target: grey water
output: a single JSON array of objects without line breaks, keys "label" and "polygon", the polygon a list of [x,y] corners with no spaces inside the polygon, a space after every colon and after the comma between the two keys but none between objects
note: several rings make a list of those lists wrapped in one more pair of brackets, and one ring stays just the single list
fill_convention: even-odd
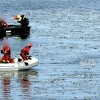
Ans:
[{"label": "grey water", "polygon": [[4,40],[8,41],[11,47],[12,57],[19,57],[20,50],[29,43],[32,42],[33,44],[30,54],[35,57],[39,59],[39,64],[35,67],[34,67],[27,71],[9,72],[0,72],[0,99],[3,100],[71,100],[69,99],[78,100],[99,100],[100,96],[100,1],[98,0],[4,0],[0,2],[0,14],[4,16],[5,20],[10,24],[18,24],[13,18],[14,15],[19,14],[25,14],[29,18],[30,22],[31,29],[30,34],[27,38],[23,39],[19,37],[6,37],[2,40],[0,40],[0,46]]}]

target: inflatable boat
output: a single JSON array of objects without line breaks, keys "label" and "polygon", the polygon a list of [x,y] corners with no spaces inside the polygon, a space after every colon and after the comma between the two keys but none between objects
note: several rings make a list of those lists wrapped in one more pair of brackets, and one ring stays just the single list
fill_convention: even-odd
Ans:
[{"label": "inflatable boat", "polygon": [[20,25],[8,25],[8,28],[3,27],[5,28],[0,28],[0,35],[1,37],[10,36],[17,36],[15,35],[20,36],[29,35],[30,33],[30,26],[24,27],[23,27]]},{"label": "inflatable boat", "polygon": [[15,58],[13,63],[0,63],[0,71],[9,71],[22,70],[26,70],[37,65],[38,65],[38,59],[33,57],[30,57],[32,58],[24,61],[19,61],[18,59],[20,58]]}]

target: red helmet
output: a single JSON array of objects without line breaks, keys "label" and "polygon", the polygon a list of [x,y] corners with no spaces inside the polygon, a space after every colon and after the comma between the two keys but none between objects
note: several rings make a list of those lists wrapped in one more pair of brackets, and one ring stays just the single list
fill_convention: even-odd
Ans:
[{"label": "red helmet", "polygon": [[31,43],[29,43],[28,46],[32,47],[34,45]]},{"label": "red helmet", "polygon": [[17,16],[14,16],[14,20],[17,20]]}]

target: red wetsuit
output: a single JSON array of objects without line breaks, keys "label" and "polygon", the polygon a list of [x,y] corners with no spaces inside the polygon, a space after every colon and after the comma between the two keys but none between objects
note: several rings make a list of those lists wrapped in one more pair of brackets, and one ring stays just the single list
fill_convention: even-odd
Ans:
[{"label": "red wetsuit", "polygon": [[2,52],[4,55],[2,59],[3,59],[3,62],[9,62],[10,58],[10,47],[8,45],[4,45],[2,49]]},{"label": "red wetsuit", "polygon": [[30,46],[27,46],[22,49],[20,54],[23,59],[23,60],[27,60],[29,56],[28,57],[30,50]]}]

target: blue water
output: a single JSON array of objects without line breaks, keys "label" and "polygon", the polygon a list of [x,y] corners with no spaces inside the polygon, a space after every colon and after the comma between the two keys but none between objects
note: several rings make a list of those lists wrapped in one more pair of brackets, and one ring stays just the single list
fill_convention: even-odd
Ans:
[{"label": "blue water", "polygon": [[0,2],[1,6],[0,5],[1,12],[4,11],[8,12],[12,12],[13,10],[13,12],[17,11],[18,12],[22,10],[32,10],[43,9],[41,10],[46,9],[52,9],[56,8],[57,9],[59,8],[64,9],[68,8],[68,9],[72,8],[70,9],[82,9],[80,8],[84,9],[88,9],[92,10],[90,9],[96,10],[100,10],[100,1],[98,0],[94,1],[96,0],[37,0],[39,1],[35,0],[20,0],[22,1],[18,0],[2,0],[4,1]]},{"label": "blue water", "polygon": [[30,22],[31,30],[30,34],[27,38],[23,39],[19,37],[6,37],[0,41],[0,46],[5,39],[10,43],[12,53],[12,57],[19,57],[20,50],[30,42],[34,43],[30,53],[30,54],[35,57],[39,59],[39,63],[38,66],[34,67],[28,71],[16,72],[0,72],[0,99],[3,100],[68,100],[72,99],[79,100],[81,99],[86,100],[99,100],[100,96],[100,67],[100,10],[100,1],[98,0],[60,0],[37,0],[4,0],[0,2],[1,6],[0,7],[0,11],[1,15],[4,15],[5,20],[10,24],[19,24],[13,20],[13,16],[17,14],[25,14],[29,18]]}]

